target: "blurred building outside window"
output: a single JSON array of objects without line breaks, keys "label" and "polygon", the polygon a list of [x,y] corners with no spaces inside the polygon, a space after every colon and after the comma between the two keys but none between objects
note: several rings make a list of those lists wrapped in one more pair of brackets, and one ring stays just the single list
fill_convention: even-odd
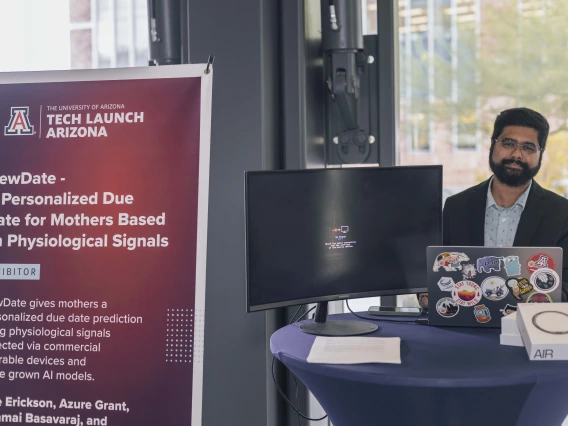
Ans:
[{"label": "blurred building outside window", "polygon": [[[543,186],[563,196],[568,196],[568,81],[564,72],[568,67],[568,2],[561,0],[398,0],[398,14],[399,138],[397,142],[399,165],[443,164],[444,170],[444,199],[485,180],[491,175],[488,163],[490,140],[496,115],[504,109],[525,106],[542,113],[550,122],[550,133],[537,181]],[[377,0],[362,0],[364,34],[377,34]],[[370,304],[378,304],[380,298],[349,301],[354,310],[366,310]],[[415,296],[398,296],[397,305],[417,305]]]}]

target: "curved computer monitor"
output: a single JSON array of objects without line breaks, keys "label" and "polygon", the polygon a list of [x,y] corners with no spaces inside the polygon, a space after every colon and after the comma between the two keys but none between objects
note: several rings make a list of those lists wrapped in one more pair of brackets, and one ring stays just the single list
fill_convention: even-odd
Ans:
[{"label": "curved computer monitor", "polygon": [[248,312],[309,303],[324,302],[353,298],[426,292],[426,247],[442,244],[442,166],[401,166],[397,167],[377,167],[314,169],[275,171],[254,171],[245,173],[247,305]]}]

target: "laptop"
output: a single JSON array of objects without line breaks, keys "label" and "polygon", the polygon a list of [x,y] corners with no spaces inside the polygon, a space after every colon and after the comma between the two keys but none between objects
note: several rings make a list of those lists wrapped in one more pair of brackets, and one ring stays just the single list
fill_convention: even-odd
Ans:
[{"label": "laptop", "polygon": [[562,248],[554,247],[476,247],[454,246],[429,246],[427,250],[427,275],[429,324],[439,326],[490,327],[500,327],[502,317],[516,311],[518,303],[544,303],[561,302],[562,292]]}]

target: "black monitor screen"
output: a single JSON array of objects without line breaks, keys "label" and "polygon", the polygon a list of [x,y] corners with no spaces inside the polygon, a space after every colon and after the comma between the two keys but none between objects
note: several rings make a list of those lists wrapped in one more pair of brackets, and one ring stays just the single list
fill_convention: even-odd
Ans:
[{"label": "black monitor screen", "polygon": [[426,291],[426,246],[442,244],[442,166],[412,166],[407,167],[385,167],[246,172],[245,176],[246,194],[247,287],[247,311],[253,311],[297,304],[381,295],[401,294]]}]

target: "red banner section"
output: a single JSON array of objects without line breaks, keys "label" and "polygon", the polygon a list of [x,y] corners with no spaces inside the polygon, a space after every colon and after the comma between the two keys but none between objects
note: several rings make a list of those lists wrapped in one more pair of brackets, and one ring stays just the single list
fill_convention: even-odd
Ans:
[{"label": "red banner section", "polygon": [[201,424],[202,339],[207,205],[210,102],[210,76],[204,76],[202,66],[179,67],[182,77],[161,76],[161,70],[149,70],[129,80],[129,70],[108,70],[89,74],[96,78],[79,81],[76,72],[38,73],[37,81],[0,81],[0,200],[0,424],[45,423],[121,426],[183,426]]}]

